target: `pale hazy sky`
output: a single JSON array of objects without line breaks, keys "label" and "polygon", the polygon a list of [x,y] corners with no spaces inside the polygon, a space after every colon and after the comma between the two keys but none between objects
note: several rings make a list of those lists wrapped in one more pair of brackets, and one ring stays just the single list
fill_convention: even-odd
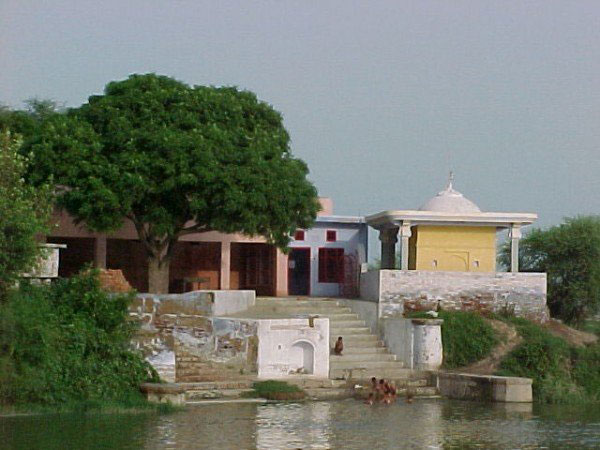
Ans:
[{"label": "pale hazy sky", "polygon": [[312,179],[322,195],[333,197],[337,214],[369,214],[384,209],[415,209],[444,187],[449,169],[455,170],[455,187],[487,211],[538,212],[542,226],[558,223],[562,217],[582,213],[600,213],[600,1],[481,1],[365,1],[102,0],[0,0],[0,102],[17,108],[30,97],[50,98],[76,107],[111,80],[124,78],[131,73],[158,72],[192,84],[235,85],[252,91],[283,113],[292,141],[293,153],[308,162]]}]

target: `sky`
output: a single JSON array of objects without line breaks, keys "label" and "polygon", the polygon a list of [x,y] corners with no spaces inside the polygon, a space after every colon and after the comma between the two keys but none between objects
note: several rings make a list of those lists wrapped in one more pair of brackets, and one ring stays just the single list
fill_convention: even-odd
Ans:
[{"label": "sky", "polygon": [[566,216],[600,213],[600,1],[479,1],[412,1],[112,0],[0,0],[0,103],[21,109],[24,100],[35,97],[53,99],[66,106],[80,106],[90,95],[101,93],[106,83],[137,73],[155,72],[197,85],[233,85],[252,91],[284,115],[284,124],[291,136],[293,153],[308,163],[310,176],[322,196],[332,197],[337,215],[366,215],[389,209],[416,209],[445,186],[450,169],[455,173],[454,187],[486,211],[536,212],[540,227],[559,223]]}]

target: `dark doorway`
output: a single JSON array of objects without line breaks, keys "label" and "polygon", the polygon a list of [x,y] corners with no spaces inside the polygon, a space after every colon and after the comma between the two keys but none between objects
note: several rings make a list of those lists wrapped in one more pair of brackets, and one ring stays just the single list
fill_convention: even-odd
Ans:
[{"label": "dark doorway", "polygon": [[310,295],[310,248],[295,248],[290,251],[288,259],[288,287],[289,295]]},{"label": "dark doorway", "polygon": [[272,296],[275,292],[275,249],[272,245],[260,243],[231,243],[231,261],[230,284],[230,289],[242,289],[255,290],[257,296]]}]

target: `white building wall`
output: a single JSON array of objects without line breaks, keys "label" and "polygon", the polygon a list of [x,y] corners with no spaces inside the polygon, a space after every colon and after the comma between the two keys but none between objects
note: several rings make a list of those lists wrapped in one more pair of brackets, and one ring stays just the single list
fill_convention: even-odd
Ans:
[{"label": "white building wall", "polygon": [[271,378],[284,378],[299,374],[308,374],[318,378],[329,378],[329,318],[316,318],[311,320],[305,319],[264,319],[258,321],[258,377],[262,379]]},{"label": "white building wall", "polygon": [[[351,255],[356,254],[358,258],[358,267],[367,260],[367,226],[363,223],[346,223],[336,222],[328,218],[327,221],[317,221],[311,229],[305,230],[305,237],[303,241],[292,241],[289,246],[291,248],[310,248],[310,257],[311,261],[310,268],[310,295],[318,297],[340,296],[340,287],[339,283],[320,283],[318,278],[319,272],[319,248],[344,248],[344,255]],[[337,234],[337,238],[335,242],[328,242],[326,238],[327,230],[334,230]]]}]

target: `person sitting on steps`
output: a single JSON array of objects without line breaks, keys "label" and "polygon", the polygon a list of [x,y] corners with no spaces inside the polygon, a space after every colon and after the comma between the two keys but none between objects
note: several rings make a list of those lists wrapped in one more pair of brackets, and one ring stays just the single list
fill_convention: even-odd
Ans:
[{"label": "person sitting on steps", "polygon": [[343,340],[341,336],[340,336],[336,342],[335,344],[334,351],[335,355],[341,356],[342,355],[343,347]]}]

